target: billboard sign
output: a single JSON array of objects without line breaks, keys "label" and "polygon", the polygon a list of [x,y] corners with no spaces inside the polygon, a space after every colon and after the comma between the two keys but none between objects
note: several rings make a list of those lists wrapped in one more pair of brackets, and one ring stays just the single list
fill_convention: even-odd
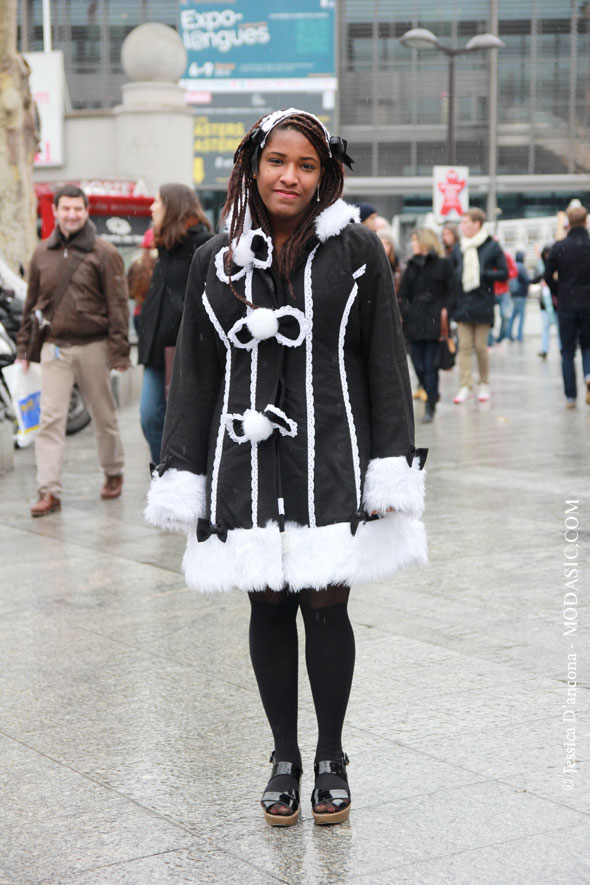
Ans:
[{"label": "billboard sign", "polygon": [[437,221],[441,222],[459,219],[467,210],[469,206],[469,190],[468,186],[469,174],[469,167],[463,166],[433,166],[433,212]]},{"label": "billboard sign", "polygon": [[193,175],[195,187],[202,188],[225,189],[233,164],[233,156],[239,143],[257,119],[279,108],[302,107],[318,116],[330,131],[333,125],[333,105],[325,102],[322,94],[278,93],[273,92],[268,94],[257,92],[249,95],[240,94],[241,102],[236,102],[236,97],[228,94],[216,94],[212,103],[206,103],[195,109],[194,134],[194,156]]},{"label": "billboard sign", "polygon": [[187,67],[182,83],[186,88],[213,91],[250,91],[261,87],[261,82],[266,81],[266,88],[275,91],[301,90],[310,91],[336,88],[335,67],[334,10],[335,0],[227,0],[223,3],[212,0],[180,0],[180,34],[187,52]]},{"label": "billboard sign", "polygon": [[23,54],[31,69],[30,86],[32,97],[38,111],[40,123],[40,148],[34,160],[34,168],[60,166],[64,165],[64,134],[65,80],[63,54],[60,50],[49,52],[28,52]]}]

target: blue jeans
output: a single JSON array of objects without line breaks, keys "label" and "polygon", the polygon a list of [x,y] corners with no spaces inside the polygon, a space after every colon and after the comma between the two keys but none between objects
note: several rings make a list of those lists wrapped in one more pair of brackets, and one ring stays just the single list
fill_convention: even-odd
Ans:
[{"label": "blue jeans", "polygon": [[508,337],[508,332],[512,311],[512,300],[509,290],[499,297],[501,323],[499,335],[497,341],[499,343]]},{"label": "blue jeans", "polygon": [[161,369],[145,366],[144,371],[140,402],[140,417],[143,434],[150,448],[151,459],[155,464],[159,464],[166,407],[165,392],[165,370]]},{"label": "blue jeans", "polygon": [[428,397],[428,401],[434,404],[438,401],[438,370],[436,366],[436,357],[438,346],[438,340],[411,341],[411,355],[413,364],[417,375],[423,385]]},{"label": "blue jeans", "polygon": [[582,353],[582,365],[585,379],[590,379],[590,310],[563,309],[558,311],[559,328],[562,350],[562,369],[565,395],[567,399],[575,400],[577,393],[574,359],[578,342]]},{"label": "blue jeans", "polygon": [[512,296],[512,301],[513,305],[508,334],[508,338],[513,339],[513,326],[516,319],[519,318],[519,323],[517,337],[519,342],[523,342],[523,331],[525,314],[526,300],[526,296]]},{"label": "blue jeans", "polygon": [[555,324],[557,331],[558,345],[559,343],[559,329],[556,318],[555,313],[546,309],[541,311],[542,323],[541,348],[541,353],[549,353],[550,335],[550,326]]}]

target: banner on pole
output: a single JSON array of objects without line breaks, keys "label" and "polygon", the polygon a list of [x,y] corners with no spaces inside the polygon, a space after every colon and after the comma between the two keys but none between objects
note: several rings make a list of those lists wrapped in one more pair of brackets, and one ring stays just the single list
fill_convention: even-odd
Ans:
[{"label": "banner on pole", "polygon": [[59,50],[49,52],[31,52],[23,53],[31,69],[30,86],[33,100],[38,110],[40,122],[40,147],[34,161],[35,168],[42,167],[62,166],[64,162],[64,137],[63,133],[65,98],[65,81],[63,53]]},{"label": "banner on pole", "polygon": [[446,221],[460,219],[469,207],[469,167],[463,166],[433,166],[433,212],[436,219],[439,223]]}]

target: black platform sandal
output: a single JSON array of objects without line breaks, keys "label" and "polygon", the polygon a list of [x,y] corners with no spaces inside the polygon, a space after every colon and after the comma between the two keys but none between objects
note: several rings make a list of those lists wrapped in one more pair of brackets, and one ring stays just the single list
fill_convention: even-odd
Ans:
[{"label": "black platform sandal", "polygon": [[[266,822],[272,826],[293,826],[297,821],[300,814],[300,801],[299,784],[302,774],[302,766],[286,761],[276,761],[274,750],[269,760],[273,765],[271,779],[279,775],[285,775],[294,778],[298,783],[298,787],[293,789],[280,791],[266,790],[263,794],[261,802]],[[271,809],[276,805],[281,805],[291,810],[289,814],[278,813],[271,813]]]},{"label": "black platform sandal", "polygon": [[[316,824],[320,825],[341,823],[348,819],[351,807],[351,797],[345,768],[349,763],[349,758],[344,752],[339,760],[324,760],[314,763],[314,770],[316,782],[319,776],[326,774],[333,774],[346,783],[346,788],[336,789],[330,789],[314,788],[311,799],[313,817]],[[333,806],[334,810],[327,812],[317,812],[315,807],[328,804]]]}]

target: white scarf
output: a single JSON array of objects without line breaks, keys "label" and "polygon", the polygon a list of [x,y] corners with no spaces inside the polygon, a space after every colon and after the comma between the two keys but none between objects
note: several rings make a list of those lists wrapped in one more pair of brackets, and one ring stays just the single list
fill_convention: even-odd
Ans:
[{"label": "white scarf", "polygon": [[460,243],[460,247],[463,254],[462,288],[466,293],[480,287],[480,267],[477,249],[488,239],[488,234],[482,225],[477,234],[470,238],[462,237]]}]

